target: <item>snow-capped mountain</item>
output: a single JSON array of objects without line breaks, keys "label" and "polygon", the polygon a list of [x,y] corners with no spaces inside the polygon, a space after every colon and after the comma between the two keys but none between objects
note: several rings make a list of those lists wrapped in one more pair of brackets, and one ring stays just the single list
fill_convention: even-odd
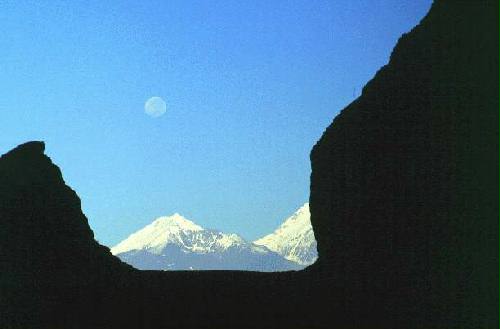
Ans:
[{"label": "snow-capped mountain", "polygon": [[302,207],[297,210],[292,216],[285,220],[281,226],[272,233],[254,241],[254,244],[264,246],[291,261],[306,266],[314,263],[317,258],[317,246],[310,220],[309,203],[305,203]]},{"label": "snow-capped mountain", "polygon": [[112,253],[124,261],[139,269],[170,270],[240,270],[263,271],[280,271],[301,269],[299,265],[266,248],[246,241],[236,234],[226,234],[215,230],[205,229],[180,215],[175,214],[167,217],[161,217],[142,229],[134,233],[111,249]]}]

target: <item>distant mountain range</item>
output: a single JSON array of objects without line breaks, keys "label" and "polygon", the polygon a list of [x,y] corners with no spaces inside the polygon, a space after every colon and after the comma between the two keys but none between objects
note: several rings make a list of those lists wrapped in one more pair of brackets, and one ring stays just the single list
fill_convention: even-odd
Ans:
[{"label": "distant mountain range", "polygon": [[204,228],[177,213],[171,216],[160,217],[150,224],[136,232],[112,248],[111,252],[125,262],[139,269],[146,270],[240,270],[269,272],[276,271],[298,270],[313,263],[317,257],[316,243],[310,222],[309,205],[306,203],[290,217],[286,219],[276,231],[250,243],[237,234],[228,234],[215,230]]}]

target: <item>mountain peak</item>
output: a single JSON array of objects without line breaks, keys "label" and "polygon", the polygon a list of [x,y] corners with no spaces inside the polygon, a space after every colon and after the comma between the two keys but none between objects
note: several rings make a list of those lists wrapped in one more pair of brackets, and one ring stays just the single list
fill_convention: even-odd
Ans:
[{"label": "mountain peak", "polygon": [[281,232],[293,229],[294,230],[300,230],[300,231],[309,229],[311,227],[310,220],[310,216],[309,203],[306,203],[298,209],[293,215],[288,218],[281,224],[279,228],[275,230],[274,234],[278,234]]},{"label": "mountain peak", "polygon": [[145,249],[155,251],[160,251],[163,247],[169,243],[182,243],[182,235],[188,232],[197,232],[205,230],[202,227],[189,220],[177,213],[170,216],[163,216],[158,218],[148,225],[136,232],[132,234],[127,238],[112,248],[111,251],[114,255],[133,250],[140,250]]},{"label": "mountain peak", "polygon": [[31,141],[19,145],[4,155],[5,156],[13,155],[18,154],[44,154],[45,148],[45,143],[42,141]]},{"label": "mountain peak", "polygon": [[305,203],[291,216],[284,221],[274,232],[254,241],[254,244],[264,246],[273,251],[282,255],[287,259],[302,265],[310,265],[317,259],[316,242],[310,220],[310,216],[309,203]]},{"label": "mountain peak", "polygon": [[175,226],[183,230],[194,231],[200,231],[204,229],[202,227],[189,220],[180,214],[175,212],[172,216],[163,216],[156,219],[151,225],[158,227],[166,227]]},{"label": "mountain peak", "polygon": [[288,220],[299,219],[306,219],[308,220],[310,216],[309,203],[307,202],[296,211]]}]

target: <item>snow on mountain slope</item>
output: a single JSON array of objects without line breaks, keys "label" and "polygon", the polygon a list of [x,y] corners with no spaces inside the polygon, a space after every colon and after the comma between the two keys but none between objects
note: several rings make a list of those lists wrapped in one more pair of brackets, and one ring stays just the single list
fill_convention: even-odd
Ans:
[{"label": "snow on mountain slope", "polygon": [[188,220],[177,213],[169,217],[168,216],[160,217],[150,224],[130,236],[111,249],[112,254],[116,255],[128,251],[146,249],[153,253],[158,253],[167,243],[184,243],[182,236],[188,232],[192,233],[202,231],[203,228]]},{"label": "snow on mountain slope", "polygon": [[180,215],[175,214],[167,217],[160,217],[150,224],[130,236],[111,249],[112,253],[131,265],[139,269],[170,270],[237,270],[270,271],[296,270],[302,267],[286,259],[280,255],[263,246],[259,246],[248,242],[236,234],[227,234],[214,230],[205,229]]},{"label": "snow on mountain slope", "polygon": [[287,259],[302,265],[309,265],[315,262],[317,255],[316,241],[310,220],[309,204],[305,203],[302,207],[297,210],[292,216],[285,220],[281,226],[272,233],[254,241],[254,244],[264,246],[273,251],[281,255]]}]

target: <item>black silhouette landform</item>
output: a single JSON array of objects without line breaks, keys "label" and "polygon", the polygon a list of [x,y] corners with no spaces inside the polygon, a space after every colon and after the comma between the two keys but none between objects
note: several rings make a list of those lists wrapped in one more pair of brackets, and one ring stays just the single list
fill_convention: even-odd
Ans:
[{"label": "black silhouette landform", "polygon": [[52,328],[212,328],[498,328],[498,3],[494,1],[436,1],[421,23],[398,41],[389,61],[364,88],[361,96],[339,114],[313,149],[310,199],[311,219],[318,243],[319,261],[302,272],[262,273],[229,271],[187,272],[138,271],[123,263],[95,241],[76,193],[65,184],[60,171],[44,153],[43,142],[28,142],[0,157],[0,328],[13,329]]}]

